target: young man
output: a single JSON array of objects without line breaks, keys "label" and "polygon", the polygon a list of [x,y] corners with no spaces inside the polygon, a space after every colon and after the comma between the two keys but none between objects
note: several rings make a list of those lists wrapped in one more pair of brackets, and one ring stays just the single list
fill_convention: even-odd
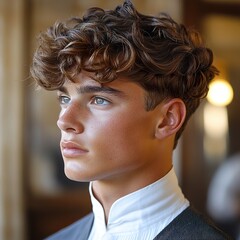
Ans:
[{"label": "young man", "polygon": [[48,90],[57,90],[61,110],[57,124],[61,131],[61,151],[63,156],[66,176],[74,181],[90,181],[89,189],[93,206],[93,213],[49,238],[59,240],[88,239],[92,240],[107,239],[115,240],[128,239],[144,240],[161,239],[227,239],[222,232],[210,225],[191,209],[180,189],[172,165],[172,153],[189,118],[198,106],[202,98],[206,96],[209,83],[217,72],[216,68],[212,66],[212,52],[204,46],[198,34],[190,31],[175,22],[167,14],[158,17],[146,16],[138,13],[130,1],[126,1],[111,12],[98,8],[91,8],[82,18],[75,18],[67,23],[58,23],[41,35],[39,47],[33,58],[32,75],[39,85]]}]

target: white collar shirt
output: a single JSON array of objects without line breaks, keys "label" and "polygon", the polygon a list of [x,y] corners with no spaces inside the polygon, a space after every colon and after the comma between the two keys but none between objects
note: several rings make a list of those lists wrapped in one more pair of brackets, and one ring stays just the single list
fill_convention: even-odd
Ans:
[{"label": "white collar shirt", "polygon": [[93,208],[94,218],[94,223],[88,240],[152,240],[175,218],[184,210],[189,206],[189,202],[184,196],[178,184],[177,178],[173,169],[169,173],[159,180],[141,189],[127,195],[114,202],[110,210],[107,225],[105,222],[104,210],[102,206],[94,196],[92,190],[92,183],[90,183],[89,190]]}]

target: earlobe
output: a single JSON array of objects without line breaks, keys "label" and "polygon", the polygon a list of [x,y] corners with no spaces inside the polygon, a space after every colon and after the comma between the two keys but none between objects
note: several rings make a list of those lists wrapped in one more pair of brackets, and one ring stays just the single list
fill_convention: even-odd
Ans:
[{"label": "earlobe", "polygon": [[161,117],[156,127],[155,137],[159,139],[163,139],[175,134],[181,127],[185,119],[186,113],[186,108],[184,103],[181,99],[177,98],[175,98],[163,103],[162,103],[160,107]]}]

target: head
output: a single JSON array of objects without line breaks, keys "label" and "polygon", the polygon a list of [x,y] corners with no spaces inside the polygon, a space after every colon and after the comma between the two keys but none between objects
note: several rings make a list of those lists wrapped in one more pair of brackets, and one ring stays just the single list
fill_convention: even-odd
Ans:
[{"label": "head", "polygon": [[107,11],[99,8],[90,8],[82,18],[74,18],[64,23],[57,23],[40,35],[39,46],[35,53],[31,72],[33,77],[39,85],[48,90],[56,90],[62,87],[66,81],[75,81],[76,77],[83,71],[90,72],[93,79],[100,83],[111,82],[119,78],[126,78],[142,87],[146,91],[145,106],[146,111],[152,111],[163,101],[177,98],[182,100],[186,108],[186,117],[181,127],[175,135],[174,148],[187,122],[208,92],[208,85],[218,71],[212,66],[213,55],[210,49],[206,48],[199,34],[177,23],[168,15],[151,16],[143,15],[136,10],[130,1],[126,0],[123,5]]}]

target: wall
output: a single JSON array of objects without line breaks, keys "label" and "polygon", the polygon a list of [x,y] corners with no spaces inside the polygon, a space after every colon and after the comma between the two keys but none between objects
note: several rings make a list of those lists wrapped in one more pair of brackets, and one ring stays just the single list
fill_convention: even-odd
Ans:
[{"label": "wall", "polygon": [[24,239],[23,189],[22,180],[22,176],[23,160],[22,156],[23,122],[23,105],[24,67],[24,7],[24,2],[15,0],[9,1],[1,0],[0,13],[0,99],[0,239],[5,240],[19,240]]}]

